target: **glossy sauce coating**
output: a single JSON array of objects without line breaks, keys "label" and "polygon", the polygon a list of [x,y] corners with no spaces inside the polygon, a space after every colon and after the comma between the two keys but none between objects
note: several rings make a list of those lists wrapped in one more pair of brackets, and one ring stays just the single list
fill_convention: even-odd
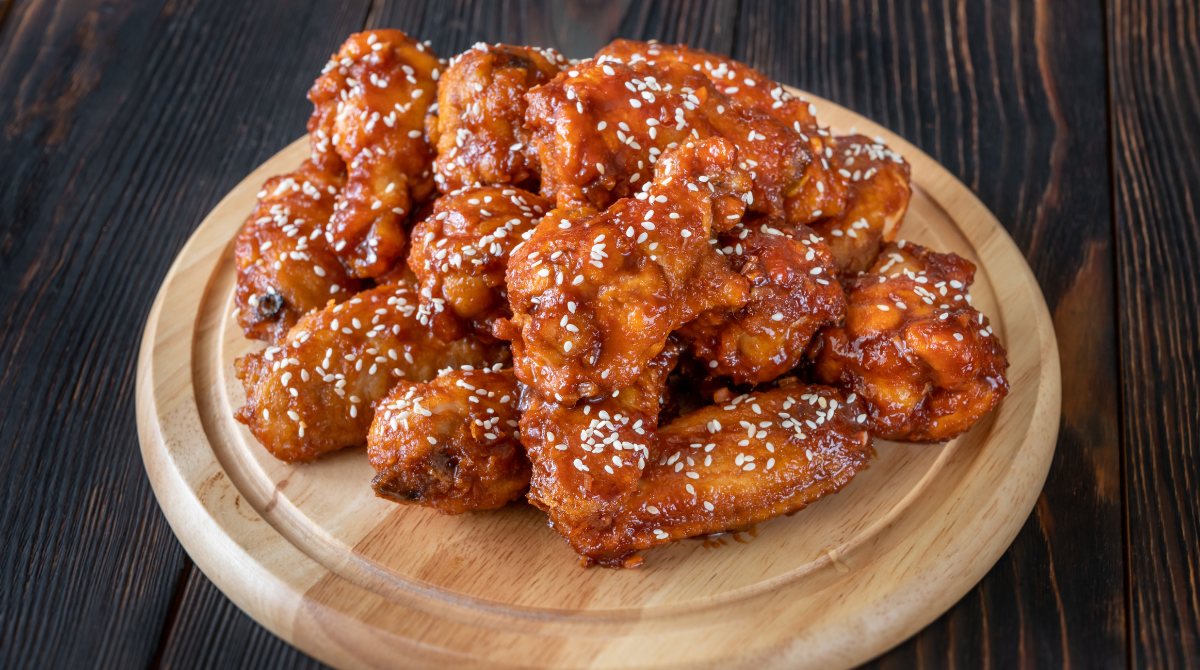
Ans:
[{"label": "glossy sauce coating", "polygon": [[1003,348],[992,333],[986,317],[971,306],[968,291],[975,269],[972,263],[953,254],[938,254],[912,243],[887,245],[871,272],[849,283],[847,316],[843,326],[827,328],[814,340],[815,378],[859,395],[867,406],[873,434],[880,438],[923,442],[948,440],[962,433],[996,405],[1009,389],[1003,373],[1008,365]]},{"label": "glossy sauce coating", "polygon": [[710,242],[711,232],[741,219],[747,175],[735,166],[735,150],[728,141],[713,139],[672,150],[658,164],[653,184],[637,198],[623,199],[599,215],[571,214],[557,209],[543,220],[529,240],[513,251],[506,278],[514,317],[496,322],[496,336],[512,341],[516,376],[548,399],[570,404],[579,398],[602,395],[632,385],[652,358],[660,352],[671,332],[708,309],[740,307],[749,296],[748,280],[731,271]]},{"label": "glossy sauce coating", "polygon": [[610,567],[633,567],[643,562],[636,552],[683,538],[738,529],[779,515],[793,513],[845,486],[873,454],[862,405],[854,398],[843,398],[835,388],[797,384],[743,396],[692,412],[659,429],[656,456],[647,466],[634,493],[625,500],[609,525],[582,529],[567,536],[568,542],[585,560]]},{"label": "glossy sauce coating", "polygon": [[580,63],[527,94],[526,126],[532,130],[541,165],[543,196],[556,199],[558,208],[605,208],[616,200],[632,195],[649,176],[662,153],[685,142],[721,136],[737,148],[738,165],[752,177],[752,189],[744,198],[750,211],[783,216],[785,199],[796,191],[811,160],[811,151],[796,131],[753,106],[745,105],[719,92],[708,78],[680,63],[665,63],[659,68],[640,61],[627,65],[608,57]]},{"label": "glossy sauce coating", "polygon": [[429,383],[400,382],[378,405],[368,438],[368,455],[377,474],[372,483],[377,495],[400,503],[424,505],[448,514],[496,508],[521,497],[529,486],[530,464],[519,441],[518,384],[511,370],[487,369],[445,370]]},{"label": "glossy sauce coating", "polygon": [[510,45],[479,45],[451,59],[437,86],[438,113],[427,118],[429,134],[438,154],[433,168],[439,191],[448,192],[475,185],[506,185],[535,189],[539,180],[538,158],[524,124],[526,108],[525,94],[529,89],[549,81],[566,65],[566,60],[554,50]]},{"label": "glossy sauce coating", "polygon": [[351,35],[328,63],[308,94],[315,107],[309,122],[314,160],[329,168],[341,162],[349,175],[327,229],[329,244],[357,277],[376,277],[388,271],[401,254],[406,240],[402,224],[414,205],[426,199],[433,190],[432,168],[433,150],[425,139],[424,118],[435,97],[435,82],[443,66],[431,50],[397,30],[374,30]]},{"label": "glossy sauce coating", "polygon": [[907,209],[911,195],[910,168],[903,158],[882,143],[862,136],[847,136],[833,139],[831,150],[825,158],[846,188],[846,207],[835,216],[827,216],[812,224],[812,228],[822,235],[833,251],[839,273],[846,275],[864,272],[874,264],[883,245],[894,240]]},{"label": "glossy sauce coating", "polygon": [[777,219],[765,218],[739,224],[719,236],[717,245],[734,270],[747,279],[751,287],[749,302],[735,310],[710,310],[679,329],[679,336],[690,343],[692,355],[705,362],[710,376],[729,376],[738,384],[755,384],[773,380],[800,364],[810,341],[819,328],[840,322],[845,311],[845,295],[836,275],[831,250],[806,226],[790,226]]},{"label": "glossy sauce coating", "polygon": [[237,283],[235,297],[238,321],[247,337],[279,344],[303,314],[325,307],[329,301],[342,302],[361,290],[360,280],[349,275],[341,262],[329,248],[323,234],[324,227],[332,214],[335,198],[345,181],[344,176],[327,172],[311,161],[305,161],[297,171],[269,179],[258,194],[258,201],[239,234],[235,244]]},{"label": "glossy sauce coating", "polygon": [[328,452],[365,443],[373,414],[373,405],[401,380],[425,381],[433,378],[441,368],[500,364],[508,357],[504,346],[485,345],[471,336],[446,344],[417,322],[417,302],[414,286],[404,283],[379,287],[360,293],[346,302],[303,316],[281,344],[236,360],[236,373],[246,389],[247,403],[236,416],[274,456],[288,462],[311,461]]},{"label": "glossy sauce coating", "polygon": [[634,491],[654,445],[658,417],[667,376],[675,365],[682,347],[671,341],[650,363],[632,386],[599,398],[581,400],[573,406],[566,406],[546,399],[528,387],[522,401],[521,440],[533,465],[533,473],[529,495],[530,502],[547,512],[552,526],[567,537],[583,529],[606,526],[622,503]]},{"label": "glossy sauce coating", "polygon": [[511,250],[533,231],[537,224],[550,208],[550,203],[539,196],[520,189],[497,187],[477,187],[451,193],[435,201],[430,216],[413,228],[408,264],[419,280],[421,310],[419,320],[445,341],[453,340],[469,332],[490,337],[494,320],[511,315],[508,302],[505,275]]}]

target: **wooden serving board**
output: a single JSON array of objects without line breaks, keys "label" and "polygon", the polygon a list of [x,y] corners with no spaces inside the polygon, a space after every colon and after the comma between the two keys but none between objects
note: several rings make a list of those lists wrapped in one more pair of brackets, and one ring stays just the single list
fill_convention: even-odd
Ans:
[{"label": "wooden serving board", "polygon": [[795,515],[762,523],[755,534],[727,534],[708,541],[688,540],[645,552],[646,566],[633,570],[584,569],[533,506],[514,503],[499,511],[450,517],[423,508],[399,506],[373,496],[365,449],[348,449],[309,465],[289,465],[273,459],[231,415],[245,398],[232,366],[235,358],[264,345],[246,340],[232,317],[235,276],[233,241],[266,177],[293,170],[307,155],[307,139],[298,140],[248,176],[206,218],[172,265],[149,315],[141,347],[137,385],[138,426],[143,456],[155,493],[173,529],[197,565],[235,603],[278,636],[337,667],[693,667],[735,665],[826,669],[856,665],[901,642],[944,612],[982,578],[1012,541],[1034,505],[1052,459],[1061,411],[1057,344],[1043,296],[1020,252],[991,213],[950,173],[896,135],[845,109],[809,95],[821,119],[839,131],[879,136],[911,162],[915,189],[900,237],[967,257],[978,265],[973,303],[987,315],[1009,355],[1011,394],[968,434],[943,446],[877,442],[878,457],[841,492]]}]

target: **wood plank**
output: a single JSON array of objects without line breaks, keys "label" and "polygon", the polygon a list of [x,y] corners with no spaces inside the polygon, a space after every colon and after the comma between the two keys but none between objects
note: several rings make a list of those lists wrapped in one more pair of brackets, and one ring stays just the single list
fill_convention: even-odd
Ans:
[{"label": "wood plank", "polygon": [[863,0],[786,4],[744,1],[734,55],[784,82],[833,99],[893,129],[929,153],[968,184],[1008,228],[1035,271],[1056,321],[1065,393],[1058,451],[1037,510],[1004,558],[969,596],[929,628],[876,663],[877,667],[1012,667],[1022,664],[1115,667],[1125,664],[1120,462],[1112,250],[1108,189],[1103,32],[1101,7],[1085,2],[1034,3],[1021,0],[876,2]]},{"label": "wood plank", "polygon": [[1127,511],[1132,660],[1135,667],[1156,668],[1200,667],[1200,476],[1200,321],[1196,307],[1200,300],[1200,157],[1200,13],[1193,2],[1114,0],[1107,3],[1118,266],[1119,303]]},{"label": "wood plank", "polygon": [[4,4],[0,33],[0,227],[0,444],[0,502],[0,667],[147,667],[154,660],[179,582],[190,565],[155,503],[138,451],[133,406],[137,345],[151,300],[172,259],[206,212],[250,169],[300,134],[309,108],[303,97],[312,73],[345,36],[365,20],[366,3],[250,2],[239,8],[202,2],[27,1]]}]

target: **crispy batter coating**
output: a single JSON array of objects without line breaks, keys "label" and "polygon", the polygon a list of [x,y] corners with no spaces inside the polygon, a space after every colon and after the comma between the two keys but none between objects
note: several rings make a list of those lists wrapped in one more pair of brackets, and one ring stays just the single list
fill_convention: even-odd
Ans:
[{"label": "crispy batter coating", "polygon": [[766,77],[753,68],[729,58],[683,45],[642,42],[624,39],[617,39],[597,52],[597,57],[612,56],[626,63],[644,61],[653,66],[669,63],[681,63],[706,76],[722,93],[744,104],[757,108],[798,131],[816,127],[815,108],[807,101],[790,94],[778,83]]},{"label": "crispy batter coating", "polygon": [[661,351],[670,333],[708,309],[740,307],[750,295],[748,281],[731,270],[709,242],[712,231],[740,219],[748,177],[736,167],[735,148],[728,142],[716,138],[697,143],[688,143],[665,155],[658,163],[653,184],[641,197],[621,200],[599,215],[554,211],[541,222],[530,239],[514,249],[506,277],[513,318],[496,322],[495,336],[512,341],[517,377],[547,398],[570,405],[579,397],[593,397],[631,386],[652,358]]},{"label": "crispy batter coating", "polygon": [[552,49],[478,43],[471,49],[451,59],[437,86],[438,112],[425,120],[431,141],[436,146],[435,177],[439,190],[448,192],[475,185],[508,185],[536,189],[539,177],[538,159],[524,124],[526,108],[525,94],[529,89],[547,82],[555,76],[568,61]]},{"label": "crispy batter coating", "polygon": [[325,68],[308,94],[315,107],[308,124],[315,160],[323,165],[344,163],[348,178],[327,229],[329,243],[357,277],[376,277],[387,271],[401,254],[405,243],[403,221],[415,203],[425,200],[433,190],[431,163],[434,155],[424,135],[424,118],[435,97],[435,82],[442,64],[431,50],[397,30],[374,30],[351,35]]},{"label": "crispy batter coating", "polygon": [[944,441],[963,433],[1000,401],[1009,389],[1004,374],[1008,364],[1005,351],[990,330],[986,317],[970,306],[969,286],[973,280],[974,264],[953,254],[939,254],[916,245],[901,243],[887,246],[871,272],[852,281],[848,287],[849,304],[844,326],[826,328],[814,340],[815,378],[861,396],[867,407],[873,434],[884,439],[918,441]]},{"label": "crispy batter coating", "polygon": [[790,385],[769,391],[740,396],[725,404],[714,405],[692,412],[659,429],[654,461],[645,468],[636,490],[621,506],[609,526],[580,528],[566,539],[585,560],[610,567],[634,567],[643,561],[635,552],[680,539],[741,528],[781,515],[794,513],[826,495],[836,493],[864,468],[873,451],[861,402],[843,398],[835,389],[821,386]]},{"label": "crispy batter coating", "polygon": [[373,413],[373,403],[381,398],[400,380],[423,381],[432,379],[441,368],[465,365],[482,366],[503,362],[507,355],[502,346],[486,345],[471,336],[451,343],[443,342],[418,323],[416,293],[413,285],[401,282],[364,291],[348,301],[303,316],[281,344],[236,360],[236,371],[246,390],[247,404],[238,411],[237,419],[248,426],[260,443],[279,459],[291,462],[310,461],[330,451],[365,444]]},{"label": "crispy batter coating", "polygon": [[279,343],[303,314],[326,306],[329,300],[343,302],[361,289],[360,280],[349,275],[341,262],[329,248],[322,232],[333,211],[334,200],[345,180],[343,176],[327,172],[311,161],[305,161],[296,172],[268,179],[259,193],[257,204],[237,237],[235,255],[238,272],[235,298],[239,322],[248,338]]},{"label": "crispy batter coating", "polygon": [[682,347],[671,341],[650,363],[632,386],[599,398],[582,400],[570,407],[546,399],[527,386],[522,402],[524,412],[520,422],[521,438],[533,467],[529,501],[547,512],[552,526],[567,537],[586,528],[606,526],[622,503],[633,493],[653,446],[666,378],[676,363]]},{"label": "crispy batter coating", "polygon": [[829,247],[806,226],[790,226],[777,219],[759,219],[738,225],[719,236],[718,243],[732,268],[748,280],[752,288],[750,300],[737,310],[710,310],[679,329],[679,335],[691,344],[692,355],[706,363],[710,376],[729,376],[738,384],[756,384],[772,380],[800,364],[813,335],[822,327],[840,322],[845,311],[845,295],[835,273],[833,257]]},{"label": "crispy batter coating", "polygon": [[555,198],[559,208],[587,206],[602,210],[616,200],[633,195],[648,176],[662,152],[684,142],[722,136],[736,146],[739,165],[752,176],[752,192],[745,197],[749,210],[778,217],[785,215],[785,200],[796,193],[812,157],[808,145],[795,130],[760,110],[722,94],[708,78],[681,63],[662,63],[658,68],[641,61],[627,65],[611,57],[581,63],[527,94],[526,127],[532,130],[541,165],[543,195]]},{"label": "crispy batter coating", "polygon": [[537,195],[515,188],[479,187],[451,193],[435,201],[431,214],[413,228],[408,265],[417,277],[420,285],[421,323],[426,324],[442,339],[450,341],[470,332],[490,337],[494,320],[511,315],[505,282],[505,275],[511,250],[527,236],[551,207],[550,203]]},{"label": "crispy batter coating", "polygon": [[465,369],[446,371],[428,383],[401,382],[378,405],[367,441],[370,460],[377,473],[372,483],[377,495],[397,502],[431,507],[447,514],[498,508],[521,497],[529,486],[530,464],[519,441],[518,384],[511,370],[503,370],[495,369]]},{"label": "crispy batter coating", "polygon": [[812,228],[826,239],[833,251],[839,273],[846,275],[865,271],[874,264],[884,243],[894,240],[907,209],[911,194],[909,165],[902,157],[883,144],[862,136],[836,137],[828,161],[847,188],[846,207],[835,216],[827,216],[812,224]]}]

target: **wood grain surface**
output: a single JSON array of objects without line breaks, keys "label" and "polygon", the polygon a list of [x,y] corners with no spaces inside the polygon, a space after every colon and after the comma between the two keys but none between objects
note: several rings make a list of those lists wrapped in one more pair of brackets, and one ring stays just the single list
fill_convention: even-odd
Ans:
[{"label": "wood grain surface", "polygon": [[571,51],[580,34],[680,40],[745,59],[783,82],[806,88],[882,122],[937,158],[977,193],[1018,241],[1039,280],[1056,319],[1065,392],[1059,449],[1037,511],[992,574],[943,618],[875,664],[879,667],[1197,667],[1197,540],[1197,265],[1197,11],[1189,0],[1097,3],[1078,0],[820,0],[795,6],[762,2],[426,2],[2,0],[0,8],[0,435],[4,484],[0,520],[0,667],[100,666],[255,667],[290,664],[297,653],[235,610],[189,563],[155,506],[136,451],[132,384],[139,330],[167,265],[206,212],[243,175],[300,133],[309,108],[302,96],[317,69],[346,33],[368,25],[409,29],[447,53],[480,40],[548,44]]}]

